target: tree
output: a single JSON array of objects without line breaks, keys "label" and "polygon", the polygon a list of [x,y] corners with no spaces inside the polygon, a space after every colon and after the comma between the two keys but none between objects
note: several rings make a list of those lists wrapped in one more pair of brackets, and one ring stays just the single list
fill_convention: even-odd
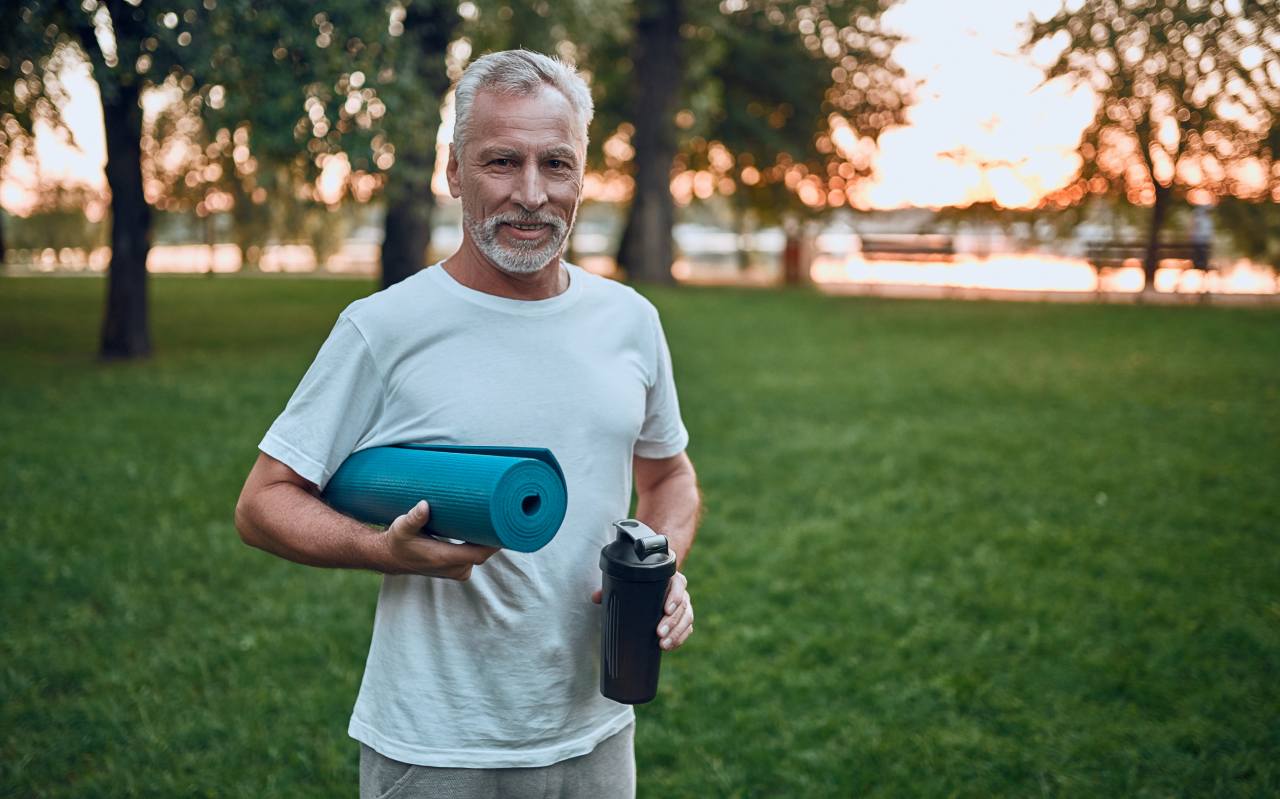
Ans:
[{"label": "tree", "polygon": [[666,283],[673,281],[670,270],[674,257],[672,234],[675,218],[670,188],[671,171],[677,148],[674,119],[681,93],[684,50],[680,29],[684,15],[683,0],[636,0],[636,17],[632,59],[632,90],[635,101],[633,106],[634,192],[618,253],[618,262],[633,280]]},{"label": "tree", "polygon": [[1075,11],[1065,7],[1046,21],[1029,21],[1027,48],[1061,48],[1045,69],[1046,81],[1062,77],[1091,87],[1098,97],[1097,113],[1079,140],[1081,167],[1074,183],[1062,195],[1075,203],[1091,193],[1151,206],[1144,264],[1145,286],[1153,289],[1161,233],[1173,202],[1192,193],[1201,201],[1230,196],[1280,199],[1280,8],[1274,0],[1084,0]]},{"label": "tree", "polygon": [[1221,200],[1216,210],[1216,215],[1219,229],[1231,239],[1237,252],[1242,256],[1258,262],[1272,265],[1273,271],[1280,270],[1280,202],[1265,202],[1243,200],[1233,197],[1228,197]]},{"label": "tree", "polygon": [[[249,0],[221,0],[221,13],[209,21],[209,56],[186,66],[202,89],[189,98],[187,112],[202,121],[196,146],[186,148],[191,160],[181,167],[188,181],[195,177],[198,187],[197,213],[229,209],[243,269],[255,269],[268,236],[290,237],[309,230],[326,235],[309,236],[321,264],[324,260],[317,244],[331,238],[325,226],[314,221],[331,217],[327,204],[336,204],[354,182],[363,185],[376,168],[368,162],[385,154],[374,151],[374,132],[386,109],[369,79],[386,48],[388,21],[386,13],[370,13],[367,4],[332,0],[321,6],[300,0],[263,5]],[[333,158],[345,159],[349,169],[338,197],[321,197],[316,184],[325,165]],[[374,188],[368,186],[360,199],[371,197]]]},{"label": "tree", "polygon": [[446,67],[446,52],[461,23],[456,3],[427,0],[409,0],[393,20],[394,39],[387,48],[390,70],[382,73],[389,79],[380,82],[379,92],[388,109],[383,128],[394,153],[394,165],[388,172],[384,195],[386,206],[381,262],[381,284],[384,288],[408,277],[423,267],[431,238],[435,201],[431,185],[436,163],[436,147],[441,105],[451,82]]},{"label": "tree", "polygon": [[871,175],[871,155],[883,130],[903,122],[912,86],[890,56],[897,39],[880,28],[879,19],[886,5],[876,0],[845,2],[748,5],[717,18],[717,35],[725,50],[711,72],[721,95],[708,117],[706,148],[694,138],[690,162],[716,172],[716,146],[734,155],[734,164],[716,179],[717,190],[730,195],[740,216],[752,215],[764,223],[783,224],[788,240],[784,250],[783,276],[787,282],[800,282],[807,265],[801,260],[803,219],[852,202],[857,183]]},{"label": "tree", "polygon": [[435,206],[430,182],[436,166],[436,144],[441,110],[451,86],[450,78],[459,75],[462,65],[449,63],[448,48],[457,42],[460,57],[519,47],[576,57],[581,63],[589,63],[592,47],[617,17],[619,0],[566,0],[553,7],[544,0],[482,0],[460,4],[443,0],[414,0],[393,7],[384,64],[376,70],[379,96],[388,108],[379,130],[384,147],[393,154],[394,165],[388,168],[384,196],[387,209],[382,257],[382,286],[388,286],[413,274],[425,264]]},{"label": "tree", "polygon": [[[380,191],[386,207],[381,262],[381,285],[386,288],[424,267],[436,202],[431,187],[441,109],[459,65],[449,63],[449,46],[457,41],[480,50],[524,45],[552,51],[562,43],[569,30],[551,16],[548,4],[536,2],[469,3],[465,16],[456,1],[420,0],[393,3],[382,13],[371,13],[363,3],[329,1],[319,11],[312,3],[285,3],[261,8],[249,0],[221,0],[235,5],[237,13],[221,19],[233,21],[238,36],[217,29],[218,44],[208,65],[192,65],[205,89],[192,101],[205,121],[206,140],[193,150],[195,161],[184,170],[202,174],[213,163],[217,177],[203,186],[207,202],[229,202],[245,263],[253,264],[251,241],[260,240],[281,212],[294,219],[287,229],[299,229],[299,215],[315,218],[314,185],[319,167],[329,158],[346,157],[357,199],[364,201]],[[586,16],[575,3],[560,18]],[[270,209],[257,207],[270,196]]]},{"label": "tree", "polygon": [[[698,196],[729,195],[741,221],[749,214],[766,223],[785,223],[791,238],[787,253],[798,254],[799,221],[811,214],[846,202],[855,182],[870,174],[869,150],[883,130],[902,121],[909,91],[902,72],[890,59],[894,38],[880,29],[879,18],[887,3],[876,0],[832,0],[820,3],[797,0],[738,0],[714,6],[652,1],[637,8],[631,94],[612,98],[634,108],[635,191],[618,259],[638,280],[671,281],[671,229],[674,216],[670,187],[673,172],[686,172],[699,182]],[[800,263],[792,256],[785,271],[793,279],[800,277]]]},{"label": "tree", "polygon": [[[329,2],[322,11],[304,0],[287,0],[265,6],[246,0],[167,0],[163,3],[133,3],[121,0],[23,0],[5,7],[1,37],[6,58],[26,74],[43,74],[43,81],[26,80],[26,105],[43,99],[56,107],[56,81],[48,80],[56,58],[76,49],[88,62],[101,97],[107,150],[106,178],[111,192],[111,258],[100,352],[104,359],[143,357],[152,350],[148,324],[146,262],[152,239],[152,201],[175,196],[180,204],[194,197],[207,201],[222,193],[241,201],[226,204],[247,219],[263,214],[249,212],[274,191],[281,208],[292,209],[291,200],[309,201],[315,177],[325,158],[354,148],[371,125],[352,121],[367,109],[351,109],[350,82],[342,79],[347,60],[362,51],[361,25],[385,31],[385,17],[356,2]],[[182,190],[173,193],[153,157],[178,138],[190,146],[185,154]],[[160,89],[178,96],[172,126],[162,120],[145,130],[140,102],[146,91]],[[14,109],[0,89],[0,114]],[[250,155],[248,135],[255,137]]]},{"label": "tree", "polygon": [[[57,105],[44,96],[47,90],[43,78],[47,71],[47,57],[39,63],[25,57],[17,44],[20,18],[17,6],[5,6],[0,12],[0,177],[11,158],[30,154],[34,123],[40,119],[58,125]],[[6,263],[6,244],[2,218],[0,218],[0,264]],[[57,91],[55,83],[49,90]]]},{"label": "tree", "polygon": [[180,17],[176,11],[168,11],[166,17],[158,17],[145,9],[114,0],[90,11],[92,1],[83,9],[69,4],[49,3],[48,7],[64,25],[63,30],[87,55],[101,96],[107,152],[106,175],[112,198],[111,257],[108,273],[107,303],[101,334],[100,356],[106,359],[142,357],[151,354],[146,263],[151,243],[151,212],[146,200],[142,177],[142,111],[140,103],[143,90],[152,82],[147,76],[153,66],[164,77],[179,61],[177,37],[171,35],[176,26],[164,22]]},{"label": "tree", "polygon": [[103,202],[100,193],[84,186],[55,184],[41,187],[38,197],[28,216],[14,220],[10,241],[13,248],[34,251],[52,249],[58,253],[58,262],[62,263],[63,249],[79,250],[86,254],[106,243],[106,226],[100,222],[91,222],[85,212],[86,206]]},{"label": "tree", "polygon": [[146,261],[151,239],[151,212],[145,196],[142,169],[142,111],[139,100],[146,89],[181,75],[181,65],[207,12],[199,3],[174,0],[162,8],[137,6],[118,0],[72,2],[68,0],[24,0],[9,7],[17,28],[7,35],[8,57],[21,63],[30,62],[43,70],[67,48],[76,48],[87,58],[101,97],[107,152],[106,177],[111,193],[111,260],[108,272],[106,305],[100,340],[100,356],[107,359],[143,357],[151,352],[147,305]]},{"label": "tree", "polygon": [[[18,100],[16,94],[26,92],[25,88],[15,91],[22,78],[9,57],[0,51],[0,177],[4,172],[6,165],[13,156],[21,157],[27,153],[32,139],[32,129],[31,111],[25,102]],[[5,236],[4,215],[0,208],[0,265],[7,263],[7,241]]]}]

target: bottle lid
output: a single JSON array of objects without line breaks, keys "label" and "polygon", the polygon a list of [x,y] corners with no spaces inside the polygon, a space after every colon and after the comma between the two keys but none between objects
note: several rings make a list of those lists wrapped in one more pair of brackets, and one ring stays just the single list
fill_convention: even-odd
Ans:
[{"label": "bottle lid", "polygon": [[667,538],[656,533],[641,521],[631,519],[614,522],[616,539],[601,549],[600,566],[603,571],[613,577],[630,581],[667,581],[676,571],[675,556],[670,552]]}]

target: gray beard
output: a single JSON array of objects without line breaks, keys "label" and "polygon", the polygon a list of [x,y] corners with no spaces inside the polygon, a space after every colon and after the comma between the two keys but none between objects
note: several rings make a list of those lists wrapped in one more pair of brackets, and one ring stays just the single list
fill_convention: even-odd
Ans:
[{"label": "gray beard", "polygon": [[[563,251],[573,220],[567,224],[556,216],[549,214],[510,212],[494,215],[482,220],[477,220],[464,209],[465,227],[483,255],[502,271],[516,275],[526,275],[536,273],[546,266]],[[545,243],[523,242],[518,241],[511,245],[501,243],[497,237],[500,224],[547,224],[551,229],[551,235]]]}]

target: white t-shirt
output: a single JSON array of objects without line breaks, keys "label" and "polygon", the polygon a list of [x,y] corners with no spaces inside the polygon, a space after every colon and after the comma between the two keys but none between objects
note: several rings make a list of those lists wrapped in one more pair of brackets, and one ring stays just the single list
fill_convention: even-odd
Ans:
[{"label": "white t-shirt", "polygon": [[589,598],[600,585],[599,550],[611,538],[611,522],[626,517],[631,500],[631,454],[649,458],[672,457],[685,449],[689,437],[681,420],[667,346],[655,308],[632,289],[568,265],[569,288],[551,299],[524,302],[481,293],[461,285],[438,265],[347,307],[284,410],[258,446],[322,488],[349,453],[374,446],[409,443],[548,447],[556,456],[566,476],[568,505],[565,521],[551,544],[532,554],[502,550],[476,569],[468,582],[412,576],[384,576],[363,681],[349,726],[350,735],[392,759],[420,765],[483,768],[543,766],[588,752],[632,721],[633,710],[599,695],[599,608]]}]

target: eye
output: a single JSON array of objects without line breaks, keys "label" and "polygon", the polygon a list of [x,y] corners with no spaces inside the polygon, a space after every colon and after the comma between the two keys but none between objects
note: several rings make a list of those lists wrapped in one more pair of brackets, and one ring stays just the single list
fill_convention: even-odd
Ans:
[{"label": "eye", "polygon": [[514,160],[507,158],[494,158],[489,161],[488,165],[502,168],[506,168],[514,165]]},{"label": "eye", "polygon": [[563,168],[568,165],[563,161],[559,159],[550,159],[547,163],[550,168],[555,169],[559,169]]}]

